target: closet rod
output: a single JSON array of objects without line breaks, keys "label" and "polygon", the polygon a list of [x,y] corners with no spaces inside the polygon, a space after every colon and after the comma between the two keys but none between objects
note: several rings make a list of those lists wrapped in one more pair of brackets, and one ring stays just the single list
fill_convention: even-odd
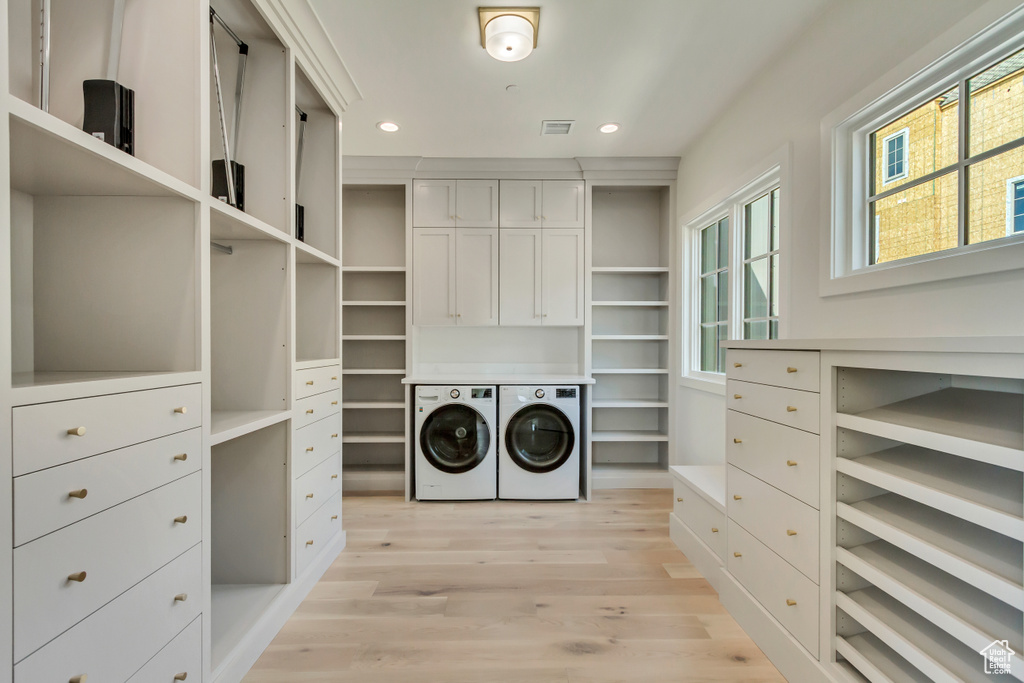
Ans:
[{"label": "closet rod", "polygon": [[210,245],[214,249],[221,252],[229,255],[233,254],[233,247],[224,245],[211,241]]}]

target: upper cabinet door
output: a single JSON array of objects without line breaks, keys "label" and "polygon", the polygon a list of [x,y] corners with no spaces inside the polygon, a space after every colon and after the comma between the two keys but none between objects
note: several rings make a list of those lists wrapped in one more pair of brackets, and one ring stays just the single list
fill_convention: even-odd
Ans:
[{"label": "upper cabinet door", "polygon": [[584,231],[580,229],[553,229],[542,231],[542,241],[543,325],[579,326],[584,324]]},{"label": "upper cabinet door", "polygon": [[584,181],[570,181],[543,181],[542,212],[542,220],[544,228],[585,228],[584,218],[585,204]]},{"label": "upper cabinet door", "polygon": [[413,227],[456,227],[456,199],[457,181],[445,180],[416,180],[414,184],[413,211]]},{"label": "upper cabinet door", "polygon": [[501,325],[529,326],[542,324],[541,274],[542,234],[541,229],[499,229],[500,260],[499,279],[499,316]]},{"label": "upper cabinet door", "polygon": [[456,325],[456,228],[426,228],[413,230],[413,324],[418,325]]},{"label": "upper cabinet door", "polygon": [[502,180],[500,184],[499,222],[499,228],[540,228],[542,224],[542,181]]},{"label": "upper cabinet door", "polygon": [[458,180],[457,182],[455,221],[455,226],[460,227],[498,228],[498,180]]},{"label": "upper cabinet door", "polygon": [[498,229],[459,228],[455,230],[456,239],[457,291],[457,325],[489,326],[498,324]]}]

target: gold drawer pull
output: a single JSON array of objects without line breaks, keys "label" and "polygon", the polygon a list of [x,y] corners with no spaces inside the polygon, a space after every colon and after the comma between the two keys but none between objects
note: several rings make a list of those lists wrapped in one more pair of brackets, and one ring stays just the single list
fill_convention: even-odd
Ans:
[{"label": "gold drawer pull", "polygon": [[336,480],[338,477],[338,475],[336,474],[332,474],[331,476],[331,480]]},{"label": "gold drawer pull", "polygon": [[314,385],[314,381],[312,380],[308,381],[306,383],[307,386],[312,386]]},{"label": "gold drawer pull", "polygon": [[786,412],[797,412],[797,407],[793,406],[787,406],[786,410],[788,411]]},{"label": "gold drawer pull", "polygon": [[306,495],[306,500],[311,499],[314,497],[314,493],[310,493]]},{"label": "gold drawer pull", "polygon": [[186,406],[182,406],[174,409],[174,413],[183,415],[187,413],[187,408]]},{"label": "gold drawer pull", "polygon": [[797,466],[798,462],[791,460],[787,460],[787,463],[786,463],[788,467],[793,467]]},{"label": "gold drawer pull", "polygon": [[786,602],[787,606],[788,606],[792,607],[797,605],[796,601],[791,599],[787,599]]},{"label": "gold drawer pull", "polygon": [[739,558],[742,557],[742,554],[738,552],[734,552],[734,556],[735,558]]},{"label": "gold drawer pull", "polygon": [[735,364],[734,362],[734,367],[737,368],[738,368],[742,367],[742,363],[736,362]]},{"label": "gold drawer pull", "polygon": [[338,519],[338,515],[332,515],[331,517],[331,521],[334,521]]},{"label": "gold drawer pull", "polygon": [[733,440],[734,444],[741,444],[742,442],[742,440],[738,438],[734,438]]},{"label": "gold drawer pull", "polygon": [[188,521],[187,515],[180,515],[182,516],[175,517],[173,521],[176,523],[180,524],[184,524]]},{"label": "gold drawer pull", "polygon": [[182,462],[186,461],[188,457],[187,453],[181,453],[183,454],[178,454],[174,456],[173,460],[176,461],[182,461]]},{"label": "gold drawer pull", "polygon": [[331,438],[338,438],[338,434],[336,433],[331,435]]},{"label": "gold drawer pull", "polygon": [[799,370],[798,369],[794,367],[787,367],[787,373],[791,373],[789,374],[795,373]]},{"label": "gold drawer pull", "polygon": [[68,429],[66,434],[73,436],[84,436],[86,432],[86,428],[83,426],[75,428]]},{"label": "gold drawer pull", "polygon": [[790,536],[795,536],[797,535],[797,531],[790,529],[787,530],[787,535]]},{"label": "gold drawer pull", "polygon": [[69,679],[69,683],[86,683],[88,678],[87,674],[82,674],[73,677]]},{"label": "gold drawer pull", "polygon": [[332,400],[331,405],[338,405],[338,401],[333,401]]},{"label": "gold drawer pull", "polygon": [[738,400],[742,399],[742,395],[738,394],[734,394],[734,399]]},{"label": "gold drawer pull", "polygon": [[306,450],[306,452],[312,452],[314,451],[314,447],[307,447]]},{"label": "gold drawer pull", "polygon": [[67,577],[68,581],[79,582],[79,583],[84,582],[87,576],[87,572],[82,571],[71,574]]},{"label": "gold drawer pull", "polygon": [[676,500],[678,502],[684,502],[684,499],[681,497],[677,497]]},{"label": "gold drawer pull", "polygon": [[308,547],[308,546],[312,546],[314,543],[314,541],[312,540],[308,540],[305,545]]},{"label": "gold drawer pull", "polygon": [[187,672],[182,672],[177,674],[176,674],[173,679],[175,681],[185,681],[187,678]]},{"label": "gold drawer pull", "polygon": [[69,498],[82,499],[86,498],[88,493],[87,489],[83,488],[83,489],[74,490],[68,493]]},{"label": "gold drawer pull", "polygon": [[742,499],[742,496],[738,495],[734,495],[733,498],[733,499],[737,501]]},{"label": "gold drawer pull", "polygon": [[719,529],[715,527],[712,527],[711,529],[712,533],[719,533]]},{"label": "gold drawer pull", "polygon": [[174,596],[174,600],[177,602],[183,602],[187,601],[188,597],[187,593],[181,593]]},{"label": "gold drawer pull", "polygon": [[333,381],[337,381],[338,379],[338,377],[336,376],[332,376],[331,379]]},{"label": "gold drawer pull", "polygon": [[312,409],[307,409],[306,414],[313,414],[314,412],[314,410]]}]

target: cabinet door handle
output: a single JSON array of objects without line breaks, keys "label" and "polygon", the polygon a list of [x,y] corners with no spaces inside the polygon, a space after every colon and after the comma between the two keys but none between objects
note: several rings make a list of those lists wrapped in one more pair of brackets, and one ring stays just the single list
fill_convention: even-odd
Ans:
[{"label": "cabinet door handle", "polygon": [[188,597],[187,593],[180,593],[174,596],[174,600],[177,602],[183,602],[187,601]]},{"label": "cabinet door handle", "polygon": [[311,499],[314,497],[314,493],[310,493],[306,495],[306,500]]},{"label": "cabinet door handle", "polygon": [[83,426],[72,428],[67,430],[67,434],[73,436],[84,436],[86,432],[86,428]]},{"label": "cabinet door handle", "polygon": [[734,444],[741,444],[742,442],[742,440],[738,438],[734,438],[733,440]]},{"label": "cabinet door handle", "polygon": [[182,516],[175,517],[173,521],[177,524],[183,524],[187,523],[188,520],[187,515],[180,515]]},{"label": "cabinet door handle", "polygon": [[83,488],[76,490],[70,491],[68,495],[70,499],[71,498],[78,499],[83,499],[87,497],[88,493],[87,489]]},{"label": "cabinet door handle", "polygon": [[734,394],[734,398],[735,400],[739,400],[742,399],[742,395],[738,394]]},{"label": "cabinet door handle", "polygon": [[187,406],[183,406],[179,407],[175,407],[173,412],[177,414],[181,414],[183,415],[187,413]]},{"label": "cabinet door handle", "polygon": [[337,435],[336,433],[331,435],[331,438],[336,438],[338,437],[338,433]]},{"label": "cabinet door handle", "polygon": [[790,529],[787,530],[787,535],[790,536],[796,536],[797,534],[798,533],[794,530]]},{"label": "cabinet door handle", "polygon": [[333,401],[332,400],[331,405],[338,405],[338,401]]},{"label": "cabinet door handle", "polygon": [[792,607],[797,605],[796,601],[791,599],[787,599],[786,602],[787,606],[788,606]]},{"label": "cabinet door handle", "polygon": [[793,467],[797,466],[798,462],[791,460],[787,460],[787,463],[786,463],[788,467]]},{"label": "cabinet door handle", "polygon": [[734,495],[733,498],[734,500],[738,501],[742,499],[742,496],[738,495]]},{"label": "cabinet door handle", "polygon": [[797,412],[797,407],[793,406],[787,406],[786,410],[788,411],[786,412]]},{"label": "cabinet door handle", "polygon": [[678,502],[684,502],[684,499],[681,497],[677,497],[676,500]]},{"label": "cabinet door handle", "polygon": [[73,677],[69,679],[69,683],[86,683],[88,678],[88,674],[80,674]]},{"label": "cabinet door handle", "polygon": [[332,474],[331,476],[331,480],[336,480],[338,477],[338,475],[336,474]]},{"label": "cabinet door handle", "polygon": [[306,382],[307,387],[308,386],[312,386],[314,385],[314,381],[312,380],[310,380]]},{"label": "cabinet door handle", "polygon": [[176,674],[173,678],[174,681],[185,681],[187,678],[187,672],[183,672]]},{"label": "cabinet door handle", "polygon": [[178,454],[173,457],[174,462],[175,461],[182,461],[182,462],[186,461],[188,457],[187,453],[181,453],[183,454]]},{"label": "cabinet door handle", "polygon": [[332,515],[331,517],[331,521],[334,521],[338,519],[338,515]]},{"label": "cabinet door handle", "polygon": [[742,557],[742,554],[738,552],[734,552],[734,557],[738,558]]},{"label": "cabinet door handle", "polygon": [[68,575],[67,580],[70,582],[78,582],[80,583],[85,581],[87,577],[87,571],[81,571]]},{"label": "cabinet door handle", "polygon": [[742,367],[742,363],[736,362],[735,364],[734,362],[734,367],[737,368],[738,368]]},{"label": "cabinet door handle", "polygon": [[312,452],[314,451],[314,447],[310,446],[312,447],[308,447],[304,450],[306,450],[306,452]]},{"label": "cabinet door handle", "polygon": [[719,529],[715,527],[712,527],[711,529],[712,533],[719,533]]},{"label": "cabinet door handle", "polygon": [[312,540],[307,540],[305,544],[308,548],[308,546],[312,546],[314,543],[314,541]]},{"label": "cabinet door handle", "polygon": [[307,409],[306,414],[313,414],[314,412],[314,410],[312,409]]},{"label": "cabinet door handle", "polygon": [[798,372],[798,369],[794,367],[787,367],[787,373],[791,373],[790,374]]},{"label": "cabinet door handle", "polygon": [[338,379],[338,377],[336,376],[332,376],[331,379],[333,381],[337,381]]}]

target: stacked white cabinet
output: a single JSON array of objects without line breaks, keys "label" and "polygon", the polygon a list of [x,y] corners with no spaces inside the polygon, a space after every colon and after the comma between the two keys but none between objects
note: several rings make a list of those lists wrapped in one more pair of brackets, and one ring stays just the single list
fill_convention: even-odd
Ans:
[{"label": "stacked white cabinet", "polygon": [[[297,46],[327,42],[308,5],[267,0],[218,0],[213,7],[250,46],[238,160],[247,167],[245,213],[210,197],[211,161],[222,157],[209,71],[210,4],[204,1],[128,3],[118,81],[135,90],[135,156],[82,132],[82,80],[104,77],[112,4],[53,1],[49,111],[39,108],[39,2],[11,0],[2,3],[7,23],[0,153],[7,182],[0,191],[6,257],[0,263],[7,294],[0,298],[0,400],[2,475],[11,478],[0,501],[3,552],[0,633],[0,680],[238,681],[341,547],[340,490],[330,455],[310,468],[293,452],[303,429],[301,391],[310,375],[340,376],[340,144],[337,119],[345,104],[344,88],[318,77],[331,53],[308,54]],[[303,187],[295,191],[295,104],[309,113]],[[222,73],[234,76],[238,47],[217,28]],[[295,239],[295,201],[306,205],[306,241]],[[308,492],[334,510],[300,506]],[[308,534],[319,513],[326,521]]]}]

